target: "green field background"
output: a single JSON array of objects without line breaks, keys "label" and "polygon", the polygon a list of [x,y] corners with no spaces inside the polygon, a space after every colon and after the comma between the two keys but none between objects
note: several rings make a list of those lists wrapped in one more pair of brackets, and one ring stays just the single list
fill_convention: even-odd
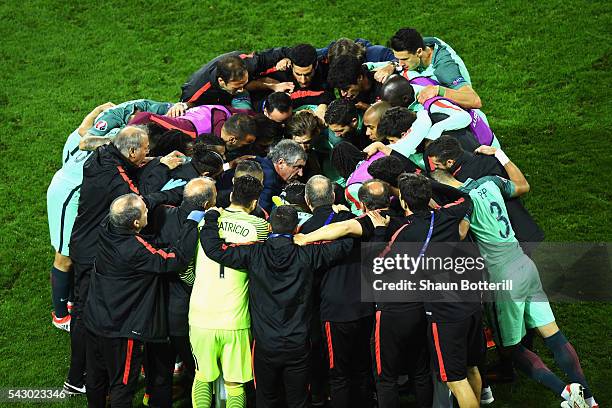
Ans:
[{"label": "green field background", "polygon": [[[524,202],[546,233],[548,241],[612,241],[610,216],[612,159],[611,138],[612,28],[611,3],[591,1],[422,2],[356,1],[349,2],[281,1],[254,2],[122,1],[7,1],[0,3],[0,201],[0,387],[60,387],[69,365],[69,335],[52,327],[49,273],[53,255],[46,220],[46,189],[55,171],[61,166],[61,150],[66,138],[93,107],[107,101],[117,103],[136,98],[177,101],[182,83],[207,60],[231,49],[248,51],[307,42],[319,47],[340,36],[365,38],[384,45],[398,27],[415,26],[422,34],[437,36],[450,44],[464,60],[489,120],[505,150],[524,172],[533,188]],[[560,325],[576,348],[589,381],[602,407],[612,404],[612,303],[605,303],[553,305]],[[515,384],[495,386],[496,407],[558,407],[560,401],[546,389],[521,377]],[[84,397],[71,400],[64,406],[84,406]],[[537,349],[552,363],[542,343],[536,342]]]}]

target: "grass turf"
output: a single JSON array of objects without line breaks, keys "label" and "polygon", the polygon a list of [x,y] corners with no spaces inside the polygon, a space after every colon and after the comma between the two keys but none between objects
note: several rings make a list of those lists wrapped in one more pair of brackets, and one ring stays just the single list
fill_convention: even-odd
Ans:
[{"label": "grass turf", "polygon": [[[61,150],[67,136],[93,107],[105,101],[119,102],[137,98],[177,101],[182,83],[207,60],[229,50],[253,50],[308,41],[319,47],[340,36],[365,38],[384,44],[398,27],[415,26],[425,35],[438,36],[453,46],[466,63],[488,118],[509,156],[524,170],[533,189],[524,202],[546,232],[548,241],[610,241],[609,177],[612,161],[607,139],[610,135],[611,31],[610,7],[606,2],[520,1],[472,3],[445,1],[420,6],[413,2],[363,1],[244,2],[241,6],[229,1],[201,2],[122,1],[82,2],[40,0],[22,1],[9,0],[0,4],[1,69],[0,74],[1,173],[0,244],[0,387],[53,387],[62,384],[69,362],[69,336],[50,326],[50,293],[48,273],[53,258],[47,230],[45,190],[60,164]],[[611,402],[612,307],[611,303],[555,304],[555,313],[567,337],[573,342],[596,397],[605,404]],[[495,386],[496,407],[558,407],[558,398],[539,385],[522,378],[516,384]],[[84,397],[63,404],[67,406],[83,406]],[[547,355],[541,343],[535,343]]]}]

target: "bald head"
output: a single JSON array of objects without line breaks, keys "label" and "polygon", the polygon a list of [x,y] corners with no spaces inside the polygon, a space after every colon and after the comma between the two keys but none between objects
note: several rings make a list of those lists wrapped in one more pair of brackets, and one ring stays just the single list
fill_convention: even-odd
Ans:
[{"label": "bald head", "polygon": [[388,208],[390,204],[390,193],[388,184],[380,180],[375,179],[364,182],[358,192],[358,197],[363,206],[365,211],[371,211],[381,209]]},{"label": "bald head", "polygon": [[378,124],[380,120],[383,115],[391,106],[390,104],[382,100],[375,103],[368,108],[365,112],[363,118],[363,122],[366,127],[366,134],[372,142],[381,141],[385,138],[383,136],[379,137],[377,131]]},{"label": "bald head", "polygon": [[393,107],[401,106],[404,107],[408,107],[415,99],[414,90],[407,79],[399,75],[392,75],[385,82],[381,90],[381,99],[387,102]]},{"label": "bald head", "polygon": [[307,205],[313,210],[319,207],[330,205],[334,203],[335,198],[333,186],[331,182],[326,176],[317,175],[310,178],[306,184],[305,191],[305,197]]},{"label": "bald head", "polygon": [[112,226],[120,228],[125,228],[133,230],[137,232],[146,226],[147,222],[147,209],[145,204],[141,197],[135,194],[131,193],[120,196],[111,203],[109,217],[110,222]]},{"label": "bald head", "polygon": [[113,142],[115,146],[128,161],[135,165],[140,165],[144,160],[149,149],[149,140],[146,128],[139,126],[127,126],[118,132]]},{"label": "bald head", "polygon": [[216,203],[216,187],[213,179],[206,177],[193,178],[185,187],[183,194],[183,203],[187,204],[190,208],[200,210],[205,210],[215,205]]}]

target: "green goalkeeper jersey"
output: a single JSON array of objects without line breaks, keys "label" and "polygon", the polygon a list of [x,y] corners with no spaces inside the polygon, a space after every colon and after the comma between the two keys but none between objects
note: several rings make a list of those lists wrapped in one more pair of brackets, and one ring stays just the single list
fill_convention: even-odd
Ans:
[{"label": "green goalkeeper jersey", "polygon": [[[189,325],[210,329],[234,330],[250,328],[248,285],[248,276],[246,270],[239,270],[226,267],[209,259],[199,244],[197,251],[195,263],[195,279],[190,300],[189,315]],[[225,239],[228,244],[233,243],[238,244],[265,240],[269,232],[269,226],[266,221],[240,210],[225,209],[219,218],[219,231],[220,237]],[[199,227],[203,227],[203,219]]]},{"label": "green goalkeeper jersey", "polygon": [[523,254],[510,223],[504,199],[512,196],[515,190],[514,182],[498,176],[486,176],[475,180],[468,178],[459,189],[464,192],[469,194],[473,202],[474,209],[469,219],[471,230],[475,236],[482,255],[488,263],[497,264],[510,261]]}]

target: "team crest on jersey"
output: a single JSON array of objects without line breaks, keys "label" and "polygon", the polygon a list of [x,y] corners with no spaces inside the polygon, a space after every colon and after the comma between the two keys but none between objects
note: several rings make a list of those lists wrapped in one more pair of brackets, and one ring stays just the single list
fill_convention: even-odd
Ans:
[{"label": "team crest on jersey", "polygon": [[457,77],[452,83],[453,85],[457,85],[462,82],[465,82],[465,79],[461,76],[459,77]]},{"label": "team crest on jersey", "polygon": [[108,125],[106,121],[105,120],[101,120],[97,122],[96,121],[95,127],[94,125],[95,129],[96,129],[100,131],[104,131],[106,130]]}]

